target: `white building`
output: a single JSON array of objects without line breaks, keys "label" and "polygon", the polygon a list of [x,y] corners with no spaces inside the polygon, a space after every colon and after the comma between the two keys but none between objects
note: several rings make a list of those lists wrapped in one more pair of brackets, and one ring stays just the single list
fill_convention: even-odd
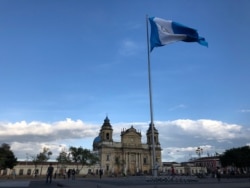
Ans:
[{"label": "white building", "polygon": [[54,175],[64,177],[62,176],[67,176],[67,173],[69,169],[75,169],[78,173],[80,175],[84,176],[84,175],[92,173],[92,174],[96,174],[97,171],[99,166],[96,165],[92,166],[82,166],[78,164],[74,163],[66,164],[61,164],[57,162],[49,162],[39,163],[36,166],[33,162],[29,161],[19,161],[17,165],[12,169],[1,170],[0,173],[1,176],[11,176],[15,177],[16,176],[28,176],[33,177],[38,176],[42,176],[46,175],[48,166],[51,163],[54,168]]}]

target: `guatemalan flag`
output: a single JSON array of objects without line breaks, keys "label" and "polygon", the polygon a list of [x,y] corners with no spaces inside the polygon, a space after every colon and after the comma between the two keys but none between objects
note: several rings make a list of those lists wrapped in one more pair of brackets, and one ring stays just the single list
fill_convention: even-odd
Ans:
[{"label": "guatemalan flag", "polygon": [[150,17],[149,19],[151,27],[150,45],[151,51],[152,51],[154,47],[164,46],[173,42],[181,41],[188,42],[197,42],[202,45],[207,46],[208,46],[208,44],[205,40],[205,38],[199,36],[198,32],[194,29],[189,27],[187,27],[176,22],[174,22],[170,20],[165,20],[160,18],[154,17]]}]

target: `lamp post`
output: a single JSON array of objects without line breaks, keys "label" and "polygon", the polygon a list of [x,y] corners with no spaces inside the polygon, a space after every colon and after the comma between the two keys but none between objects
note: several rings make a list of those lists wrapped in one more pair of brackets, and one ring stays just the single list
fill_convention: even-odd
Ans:
[{"label": "lamp post", "polygon": [[29,159],[29,155],[30,154],[26,153],[26,167]]},{"label": "lamp post", "polygon": [[196,153],[199,157],[200,158],[203,153],[203,149],[200,147],[199,146],[196,150]]},{"label": "lamp post", "polygon": [[[199,159],[201,159],[200,158],[203,153],[203,149],[200,147],[199,146],[196,150],[196,154],[198,155]],[[202,163],[200,160],[200,166],[199,164],[200,168],[202,168]],[[203,168],[201,171],[203,175]]]}]

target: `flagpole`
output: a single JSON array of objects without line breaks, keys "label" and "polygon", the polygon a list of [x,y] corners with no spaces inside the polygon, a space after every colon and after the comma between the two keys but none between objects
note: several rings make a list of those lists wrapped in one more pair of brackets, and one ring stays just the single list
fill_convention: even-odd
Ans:
[{"label": "flagpole", "polygon": [[155,147],[154,130],[154,125],[153,110],[152,95],[152,91],[151,74],[151,70],[150,57],[149,40],[148,22],[148,15],[146,15],[146,19],[147,35],[147,44],[148,62],[148,75],[149,91],[150,109],[150,123],[152,134],[152,174],[155,178],[157,175],[156,163],[155,151]]}]

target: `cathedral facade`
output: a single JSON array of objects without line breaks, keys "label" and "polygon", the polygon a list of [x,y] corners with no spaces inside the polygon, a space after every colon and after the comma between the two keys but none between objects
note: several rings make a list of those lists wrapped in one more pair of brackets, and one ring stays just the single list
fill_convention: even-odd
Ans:
[{"label": "cathedral facade", "polygon": [[[142,137],[141,132],[137,131],[133,126],[127,129],[123,129],[121,132],[121,141],[116,143],[113,139],[113,130],[112,126],[108,117],[106,117],[98,135],[94,140],[93,145],[93,150],[98,154],[100,161],[100,168],[107,174],[126,174],[124,175],[148,174],[152,173],[153,162],[152,145],[152,125],[150,124],[146,134],[147,139],[147,143],[142,143],[141,139]],[[162,161],[161,156],[161,148],[159,140],[159,134],[156,128],[153,126],[154,131],[155,159],[155,163],[158,167],[161,166]]]}]

